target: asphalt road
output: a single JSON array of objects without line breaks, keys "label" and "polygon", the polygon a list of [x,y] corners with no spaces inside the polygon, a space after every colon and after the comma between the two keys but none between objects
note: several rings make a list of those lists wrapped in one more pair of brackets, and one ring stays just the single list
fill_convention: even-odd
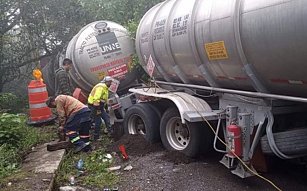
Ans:
[{"label": "asphalt road", "polygon": [[[153,191],[157,190],[170,191],[198,191],[202,190],[211,191],[237,191],[276,190],[272,185],[257,177],[251,177],[246,179],[242,179],[234,175],[218,161],[222,158],[222,155],[214,152],[207,156],[203,156],[198,159],[190,159],[178,153],[164,150],[162,146],[158,144],[154,145],[149,144],[136,137],[132,137],[120,142],[120,144],[126,144],[128,156],[131,158],[126,162],[120,160],[116,163],[124,167],[130,164],[134,168],[130,171],[119,171],[120,177],[120,181],[119,190],[134,191]],[[294,191],[307,190],[307,177],[305,173],[305,166],[301,165],[295,165],[286,161],[278,160],[272,160],[269,173],[261,174],[270,180],[280,188],[284,190]]]}]

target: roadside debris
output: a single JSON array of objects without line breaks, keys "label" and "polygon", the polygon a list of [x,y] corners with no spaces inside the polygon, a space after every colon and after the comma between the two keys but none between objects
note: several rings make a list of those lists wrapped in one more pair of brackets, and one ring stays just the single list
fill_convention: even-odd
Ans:
[{"label": "roadside debris", "polygon": [[80,158],[76,165],[76,168],[80,171],[84,170],[83,169],[84,161],[81,159]]},{"label": "roadside debris", "polygon": [[116,166],[112,167],[109,167],[107,170],[110,172],[118,170],[122,169],[121,168],[121,166]]},{"label": "roadside debris", "polygon": [[74,176],[70,176],[69,180],[70,184],[70,185],[74,185],[75,183],[75,177]]},{"label": "roadside debris", "polygon": [[59,190],[62,191],[91,191],[91,190],[77,186],[66,186],[64,187],[60,187]]},{"label": "roadside debris", "polygon": [[129,165],[125,167],[124,170],[125,171],[129,171],[133,169],[132,165]]},{"label": "roadside debris", "polygon": [[116,187],[114,188],[104,188],[103,191],[116,191],[120,190]]},{"label": "roadside debris", "polygon": [[119,147],[119,149],[122,155],[122,157],[124,160],[128,160],[129,158],[126,152],[126,149],[124,145],[122,143]]},{"label": "roadside debris", "polygon": [[113,158],[111,154],[110,155],[109,153],[105,155],[105,158],[110,159],[112,159]]}]

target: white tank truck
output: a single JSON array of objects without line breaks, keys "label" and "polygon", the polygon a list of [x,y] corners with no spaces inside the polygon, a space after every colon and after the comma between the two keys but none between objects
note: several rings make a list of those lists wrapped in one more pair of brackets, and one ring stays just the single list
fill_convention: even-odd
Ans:
[{"label": "white tank truck", "polygon": [[72,39],[67,46],[63,54],[59,55],[56,61],[50,61],[57,63],[54,65],[50,63],[45,67],[43,69],[44,79],[48,87],[48,91],[50,94],[54,94],[54,71],[61,65],[64,58],[70,58],[73,62],[73,67],[70,73],[71,80],[76,87],[81,88],[84,93],[90,92],[93,86],[103,79],[104,76],[108,75],[119,81],[118,92],[124,91],[134,85],[137,77],[137,72],[133,66],[132,61],[135,50],[133,42],[129,35],[128,31],[122,26],[116,23],[109,21],[96,21],[85,26]]},{"label": "white tank truck", "polygon": [[[122,122],[125,132],[132,134],[143,134],[148,141],[152,142],[161,140],[166,149],[180,151],[189,156],[193,157],[201,153],[209,152],[213,148],[217,151],[225,154],[220,162],[235,174],[243,178],[253,175],[248,169],[257,166],[255,153],[259,151],[263,154],[276,155],[283,159],[301,158],[307,155],[307,51],[307,0],[204,0],[168,0],[155,6],[146,13],[140,23],[137,31],[136,46],[137,54],[142,66],[152,77],[152,86],[146,86],[130,89],[131,94],[117,100],[119,107],[116,117],[118,122]],[[226,143],[227,147],[221,147],[218,136]]]}]

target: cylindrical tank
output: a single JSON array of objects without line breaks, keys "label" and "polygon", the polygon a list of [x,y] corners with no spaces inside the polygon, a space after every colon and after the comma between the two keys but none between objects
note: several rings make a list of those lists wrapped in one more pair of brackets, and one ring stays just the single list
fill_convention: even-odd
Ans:
[{"label": "cylindrical tank", "polygon": [[[136,80],[136,72],[132,67],[132,56],[134,53],[134,46],[132,40],[129,36],[128,31],[122,26],[116,23],[108,21],[97,21],[92,23],[91,23],[81,29],[73,38],[69,43],[66,50],[66,57],[71,59],[73,62],[73,68],[70,72],[70,75],[74,83],[82,89],[88,92],[92,89],[91,88],[107,75],[119,80],[120,82],[119,90],[126,88]],[[60,59],[60,64],[62,64],[62,60]]]},{"label": "cylindrical tank", "polygon": [[141,20],[137,33],[136,47],[141,63],[145,69],[150,57],[155,64],[154,77],[159,80],[163,80],[171,82],[188,83],[217,87],[296,96],[307,97],[307,0],[301,0],[187,0],[168,0],[157,5],[148,11]]}]

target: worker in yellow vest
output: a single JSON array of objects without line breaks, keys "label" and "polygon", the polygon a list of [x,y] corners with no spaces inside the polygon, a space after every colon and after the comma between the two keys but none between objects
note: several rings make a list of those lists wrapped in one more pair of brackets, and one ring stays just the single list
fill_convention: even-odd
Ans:
[{"label": "worker in yellow vest", "polygon": [[113,78],[109,76],[106,76],[101,82],[94,86],[88,98],[88,105],[92,112],[92,116],[95,122],[94,139],[95,140],[99,139],[100,138],[101,124],[102,123],[101,119],[103,119],[105,123],[106,127],[106,128],[111,135],[112,132],[109,115],[106,110],[108,106],[107,103],[109,95],[109,87],[110,87],[113,80]]}]

